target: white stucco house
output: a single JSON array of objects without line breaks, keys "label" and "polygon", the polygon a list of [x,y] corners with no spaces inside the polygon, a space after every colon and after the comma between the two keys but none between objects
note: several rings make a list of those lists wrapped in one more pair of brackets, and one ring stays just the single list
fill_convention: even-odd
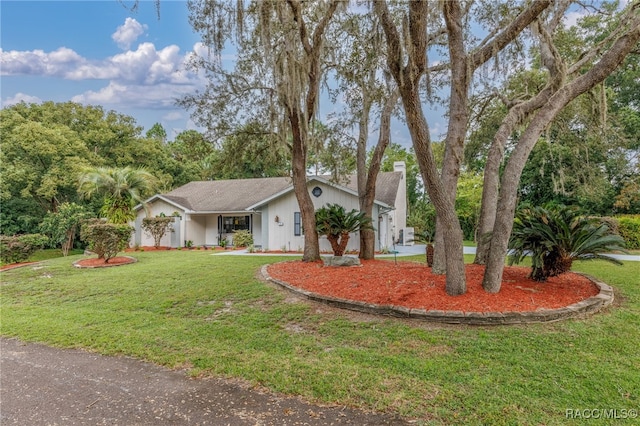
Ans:
[{"label": "white stucco house", "polygon": [[[158,215],[175,216],[173,231],[162,238],[161,246],[182,247],[189,241],[195,246],[217,246],[223,237],[232,242],[235,231],[245,229],[253,234],[254,246],[267,250],[302,250],[304,242],[300,213],[290,177],[264,178],[191,182],[167,193],[156,195],[147,200],[148,214],[153,217]],[[374,224],[376,235],[376,249],[390,248],[406,230],[407,201],[406,192],[406,167],[404,162],[395,162],[393,172],[379,173],[376,185],[376,199],[373,210]],[[308,176],[307,185],[316,209],[330,203],[338,203],[348,211],[359,208],[355,174],[344,183],[336,184],[321,176]],[[137,208],[137,216],[132,244],[142,246],[153,245],[153,239],[142,230],[141,223],[147,213],[140,204]],[[359,250],[359,235],[352,235],[347,250]],[[320,241],[320,250],[330,252],[330,245],[324,236]]]}]

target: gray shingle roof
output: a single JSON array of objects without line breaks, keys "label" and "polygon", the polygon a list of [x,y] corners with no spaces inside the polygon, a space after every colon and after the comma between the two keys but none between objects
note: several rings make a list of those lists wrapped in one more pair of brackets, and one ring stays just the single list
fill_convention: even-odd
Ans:
[{"label": "gray shingle roof", "polygon": [[[209,181],[194,181],[161,195],[171,201],[190,210],[198,212],[232,212],[243,211],[252,206],[292,187],[291,177],[276,177],[272,178],[241,179]],[[387,172],[378,174],[376,186],[376,200],[392,206],[394,205],[397,191],[401,176],[401,172]],[[350,177],[347,182],[342,184],[353,191],[357,192],[357,181],[355,175]]]},{"label": "gray shingle roof", "polygon": [[[402,178],[402,172],[382,172],[378,174],[376,181],[376,200],[391,206],[395,206],[397,191]],[[352,174],[344,185],[357,193],[357,176]]]},{"label": "gray shingle roof", "polygon": [[225,211],[243,211],[248,207],[291,186],[291,178],[285,177],[277,177],[273,178],[243,179],[208,181],[197,181],[191,182],[163,195],[166,198],[193,211],[206,211],[210,212]]}]

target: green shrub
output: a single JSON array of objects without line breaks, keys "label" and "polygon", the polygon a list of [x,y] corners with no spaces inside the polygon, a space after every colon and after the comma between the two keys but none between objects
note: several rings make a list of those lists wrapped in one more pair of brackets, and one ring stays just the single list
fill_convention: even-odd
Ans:
[{"label": "green shrub", "polygon": [[105,259],[105,263],[127,247],[130,238],[134,230],[131,226],[127,225],[108,223],[99,219],[85,221],[81,228],[81,239],[89,244],[89,249],[97,254],[98,258]]},{"label": "green shrub", "polygon": [[41,232],[48,236],[50,244],[54,247],[60,247],[64,256],[67,256],[69,252],[73,247],[82,221],[93,217],[93,214],[84,207],[73,203],[62,203],[56,212],[48,212],[40,226]]},{"label": "green shrub", "polygon": [[365,216],[365,214],[354,209],[349,212],[346,211],[344,207],[337,204],[329,204],[315,211],[316,223],[316,230],[318,234],[326,236],[330,243],[335,256],[342,256],[346,249],[350,237],[349,234],[364,229],[373,229],[371,225],[371,219]]},{"label": "green shrub", "polygon": [[618,234],[625,240],[626,248],[629,249],[640,249],[640,215],[627,215],[616,217],[617,227]]},{"label": "green shrub", "polygon": [[2,263],[9,264],[27,261],[30,256],[38,250],[43,248],[48,241],[47,237],[41,234],[24,234],[22,235],[8,236],[0,235],[0,259]]},{"label": "green shrub", "polygon": [[142,223],[142,227],[147,233],[151,235],[154,240],[154,247],[159,248],[162,237],[168,232],[173,231],[172,225],[173,221],[173,217],[159,216],[161,217],[147,217],[143,218]]},{"label": "green shrub", "polygon": [[573,261],[600,259],[620,264],[618,260],[606,255],[607,252],[624,250],[624,242],[622,238],[611,230],[610,226],[599,218],[588,217],[580,214],[578,208],[559,205],[547,204],[543,206],[525,206],[517,212],[512,233],[509,244],[511,251],[509,258],[509,264],[520,263],[526,256],[530,255],[532,264],[531,278],[537,281],[545,281],[550,277],[556,276],[571,270]]},{"label": "green shrub", "polygon": [[233,243],[235,247],[248,247],[254,243],[253,236],[248,230],[239,230],[234,233],[233,238]]}]

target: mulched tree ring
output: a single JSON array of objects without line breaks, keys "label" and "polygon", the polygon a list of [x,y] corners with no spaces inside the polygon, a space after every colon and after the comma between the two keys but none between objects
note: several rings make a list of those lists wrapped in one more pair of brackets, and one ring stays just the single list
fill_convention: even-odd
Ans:
[{"label": "mulched tree ring", "polygon": [[482,290],[483,265],[466,265],[467,293],[460,296],[448,296],[445,291],[445,275],[433,275],[430,268],[423,264],[411,262],[391,262],[379,260],[368,260],[360,267],[337,268],[323,267],[322,263],[294,261],[269,265],[267,269],[270,276],[299,289],[328,297],[361,302],[377,305],[391,305],[414,309],[471,312],[534,312],[539,310],[560,308],[580,302],[598,294],[600,289],[588,278],[576,273],[566,273],[542,283],[529,279],[530,267],[505,267],[501,291],[495,295]]},{"label": "mulched tree ring", "polygon": [[73,263],[73,266],[77,268],[97,268],[112,267],[126,265],[131,264],[137,262],[137,259],[129,256],[118,256],[113,258],[109,259],[108,263],[102,258],[96,258],[82,259],[77,261]]}]

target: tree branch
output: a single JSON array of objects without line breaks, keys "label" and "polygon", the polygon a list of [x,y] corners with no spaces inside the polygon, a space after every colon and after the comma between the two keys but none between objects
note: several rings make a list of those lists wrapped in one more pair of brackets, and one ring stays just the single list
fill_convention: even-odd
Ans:
[{"label": "tree branch", "polygon": [[471,55],[470,65],[473,71],[486,62],[509,43],[540,15],[551,4],[551,0],[534,0],[529,7],[522,12],[500,33],[489,43]]}]

